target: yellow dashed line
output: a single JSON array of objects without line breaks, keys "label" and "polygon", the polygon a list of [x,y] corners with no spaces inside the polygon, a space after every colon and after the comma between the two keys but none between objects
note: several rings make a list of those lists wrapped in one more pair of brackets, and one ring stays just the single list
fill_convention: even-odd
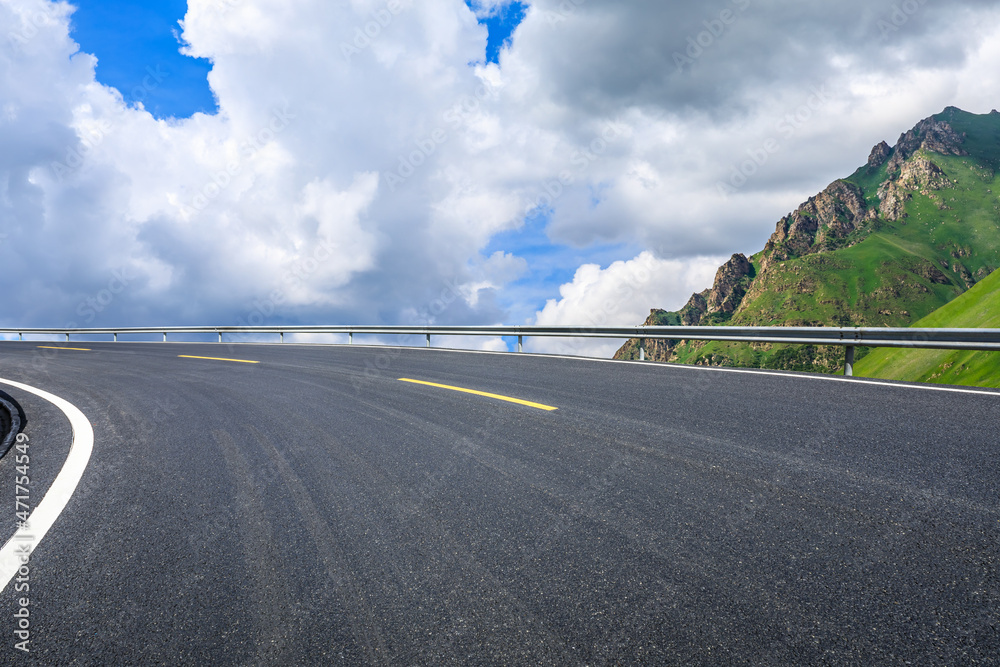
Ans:
[{"label": "yellow dashed line", "polygon": [[558,410],[558,408],[546,405],[515,398],[505,396],[458,387],[411,379],[404,378],[400,378],[399,381],[439,388],[481,396],[494,399],[526,406],[547,411],[553,411]]},{"label": "yellow dashed line", "polygon": [[229,362],[243,363],[252,364],[259,364],[259,361],[255,361],[236,359],[219,358],[184,355],[177,355],[181,358],[191,359],[210,360]]}]

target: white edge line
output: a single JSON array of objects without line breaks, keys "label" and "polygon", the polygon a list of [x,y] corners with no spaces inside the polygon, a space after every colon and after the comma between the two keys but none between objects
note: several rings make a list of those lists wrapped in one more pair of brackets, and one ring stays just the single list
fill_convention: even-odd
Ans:
[{"label": "white edge line", "polygon": [[[94,437],[92,426],[84,414],[76,407],[62,398],[30,386],[0,378],[0,384],[5,384],[36,395],[58,407],[69,419],[73,432],[73,439],[68,456],[61,469],[42,499],[29,516],[27,528],[18,529],[0,550],[0,593],[4,590],[21,567],[23,557],[35,549],[58,518],[72,496],[88,464],[93,449]],[[16,456],[16,443],[6,457]]]},{"label": "white edge line", "polygon": [[[355,344],[347,347],[381,349],[420,350],[428,352],[437,352],[477,354],[488,354],[526,358],[538,357],[600,363],[634,365],[643,367],[696,372],[713,372],[758,375],[819,381],[827,381],[929,391],[982,395],[1000,398],[1000,391],[945,387],[928,384],[906,384],[897,382],[851,377],[776,371],[688,365],[645,361],[619,360],[555,354],[503,352],[484,350],[470,350],[439,348],[428,348],[416,346],[368,346]],[[257,343],[245,343],[252,346]]]}]

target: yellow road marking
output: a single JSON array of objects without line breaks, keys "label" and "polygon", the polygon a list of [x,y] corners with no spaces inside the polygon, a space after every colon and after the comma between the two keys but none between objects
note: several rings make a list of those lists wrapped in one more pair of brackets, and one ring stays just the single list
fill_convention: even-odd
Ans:
[{"label": "yellow road marking", "polygon": [[193,359],[210,360],[230,362],[253,364],[259,364],[259,361],[253,361],[237,359],[207,357],[184,355],[177,355],[181,358]]},{"label": "yellow road marking", "polygon": [[92,351],[91,349],[81,348],[64,347],[46,346],[37,346],[41,349],[51,349],[62,350],[85,351]]},{"label": "yellow road marking", "polygon": [[481,396],[522,405],[546,411],[553,411],[558,410],[558,408],[546,405],[515,398],[453,386],[405,378],[399,378],[399,381],[439,388]]}]

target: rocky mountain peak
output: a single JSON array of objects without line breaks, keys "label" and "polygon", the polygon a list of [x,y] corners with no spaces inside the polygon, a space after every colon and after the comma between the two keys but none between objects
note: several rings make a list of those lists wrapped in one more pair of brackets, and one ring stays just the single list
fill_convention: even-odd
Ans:
[{"label": "rocky mountain peak", "polygon": [[746,292],[746,283],[745,278],[752,275],[753,269],[751,264],[744,254],[734,254],[717,272],[714,284],[706,300],[707,314],[718,313],[731,314],[738,308]]},{"label": "rocky mountain peak", "polygon": [[892,149],[887,142],[882,141],[873,148],[868,159],[868,168],[869,174],[880,168],[892,154]]},{"label": "rocky mountain peak", "polygon": [[901,135],[894,149],[888,167],[890,174],[901,168],[902,164],[920,149],[945,155],[968,155],[962,147],[965,141],[965,135],[956,132],[948,122],[931,117],[922,121],[909,131]]},{"label": "rocky mountain peak", "polygon": [[822,192],[801,205],[797,210],[777,223],[776,229],[765,247],[765,264],[773,257],[782,260],[811,253],[826,240],[843,238],[859,227],[870,216],[863,191],[857,185],[838,179]]}]

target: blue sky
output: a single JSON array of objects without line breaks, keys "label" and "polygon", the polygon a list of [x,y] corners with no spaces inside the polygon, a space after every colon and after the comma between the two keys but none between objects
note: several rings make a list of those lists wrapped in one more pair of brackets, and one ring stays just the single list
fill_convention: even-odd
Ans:
[{"label": "blue sky", "polygon": [[[207,60],[188,57],[180,53],[179,24],[187,10],[187,0],[71,0],[78,9],[72,17],[73,37],[84,51],[98,57],[97,77],[100,82],[118,89],[129,103],[141,102],[156,118],[186,118],[197,112],[214,113],[218,107],[206,80],[212,64]],[[480,18],[479,22],[490,30],[485,59],[490,62],[497,62],[501,48],[524,18],[528,6],[520,2],[514,2],[504,7],[491,16]],[[149,80],[150,69],[160,76]],[[151,81],[155,82],[155,86],[143,85]]]},{"label": "blue sky", "polygon": [[[511,35],[516,28],[523,20],[528,9],[527,5],[521,2],[514,2],[508,5],[501,7],[494,15],[480,18],[479,22],[487,27],[489,31],[489,35],[486,53],[487,61],[497,63],[501,48],[508,42]],[[471,8],[472,2],[466,2]]]},{"label": "blue sky", "polygon": [[[429,311],[441,324],[579,324],[598,314],[619,325],[639,324],[654,306],[674,309],[710,285],[721,260],[761,249],[780,217],[864,162],[872,147],[950,105],[985,114],[997,106],[1000,15],[981,0],[927,3],[886,33],[899,0],[844,0],[841,4],[731,0],[696,2],[509,0],[293,0],[203,0],[189,16],[182,0],[78,0],[74,17],[56,0],[2,0],[0,54],[0,184],[0,261],[11,280],[1,319],[13,326],[209,324],[248,322],[414,323]],[[781,147],[730,197],[719,197],[719,185],[773,138]],[[73,57],[72,40],[100,60],[95,72]],[[202,60],[181,55],[177,32],[185,17],[190,48]],[[787,134],[776,124],[803,111],[809,119]],[[561,195],[538,207],[552,182],[566,183]],[[405,170],[405,187],[388,188],[387,175]],[[205,77],[217,82],[221,115]],[[94,79],[122,93],[125,105]]]},{"label": "blue sky", "polygon": [[[100,82],[118,89],[129,103],[141,102],[157,118],[186,118],[197,112],[215,113],[216,104],[206,79],[212,65],[207,60],[191,58],[180,53],[179,22],[187,11],[186,0],[160,0],[142,2],[135,0],[73,0],[78,9],[72,17],[73,37],[84,51],[98,57],[97,77]],[[158,75],[150,80],[150,69]]]},{"label": "blue sky", "polygon": [[584,264],[595,264],[606,266],[618,260],[635,256],[642,249],[618,244],[602,244],[579,248],[551,242],[546,230],[549,220],[549,212],[539,211],[526,219],[521,228],[494,236],[484,253],[487,257],[497,251],[513,253],[527,261],[527,272],[517,280],[510,284],[511,293],[500,296],[500,305],[507,309],[515,320],[522,321],[532,315],[534,310],[542,307],[547,299],[555,298],[558,286],[571,282],[578,267]]}]

